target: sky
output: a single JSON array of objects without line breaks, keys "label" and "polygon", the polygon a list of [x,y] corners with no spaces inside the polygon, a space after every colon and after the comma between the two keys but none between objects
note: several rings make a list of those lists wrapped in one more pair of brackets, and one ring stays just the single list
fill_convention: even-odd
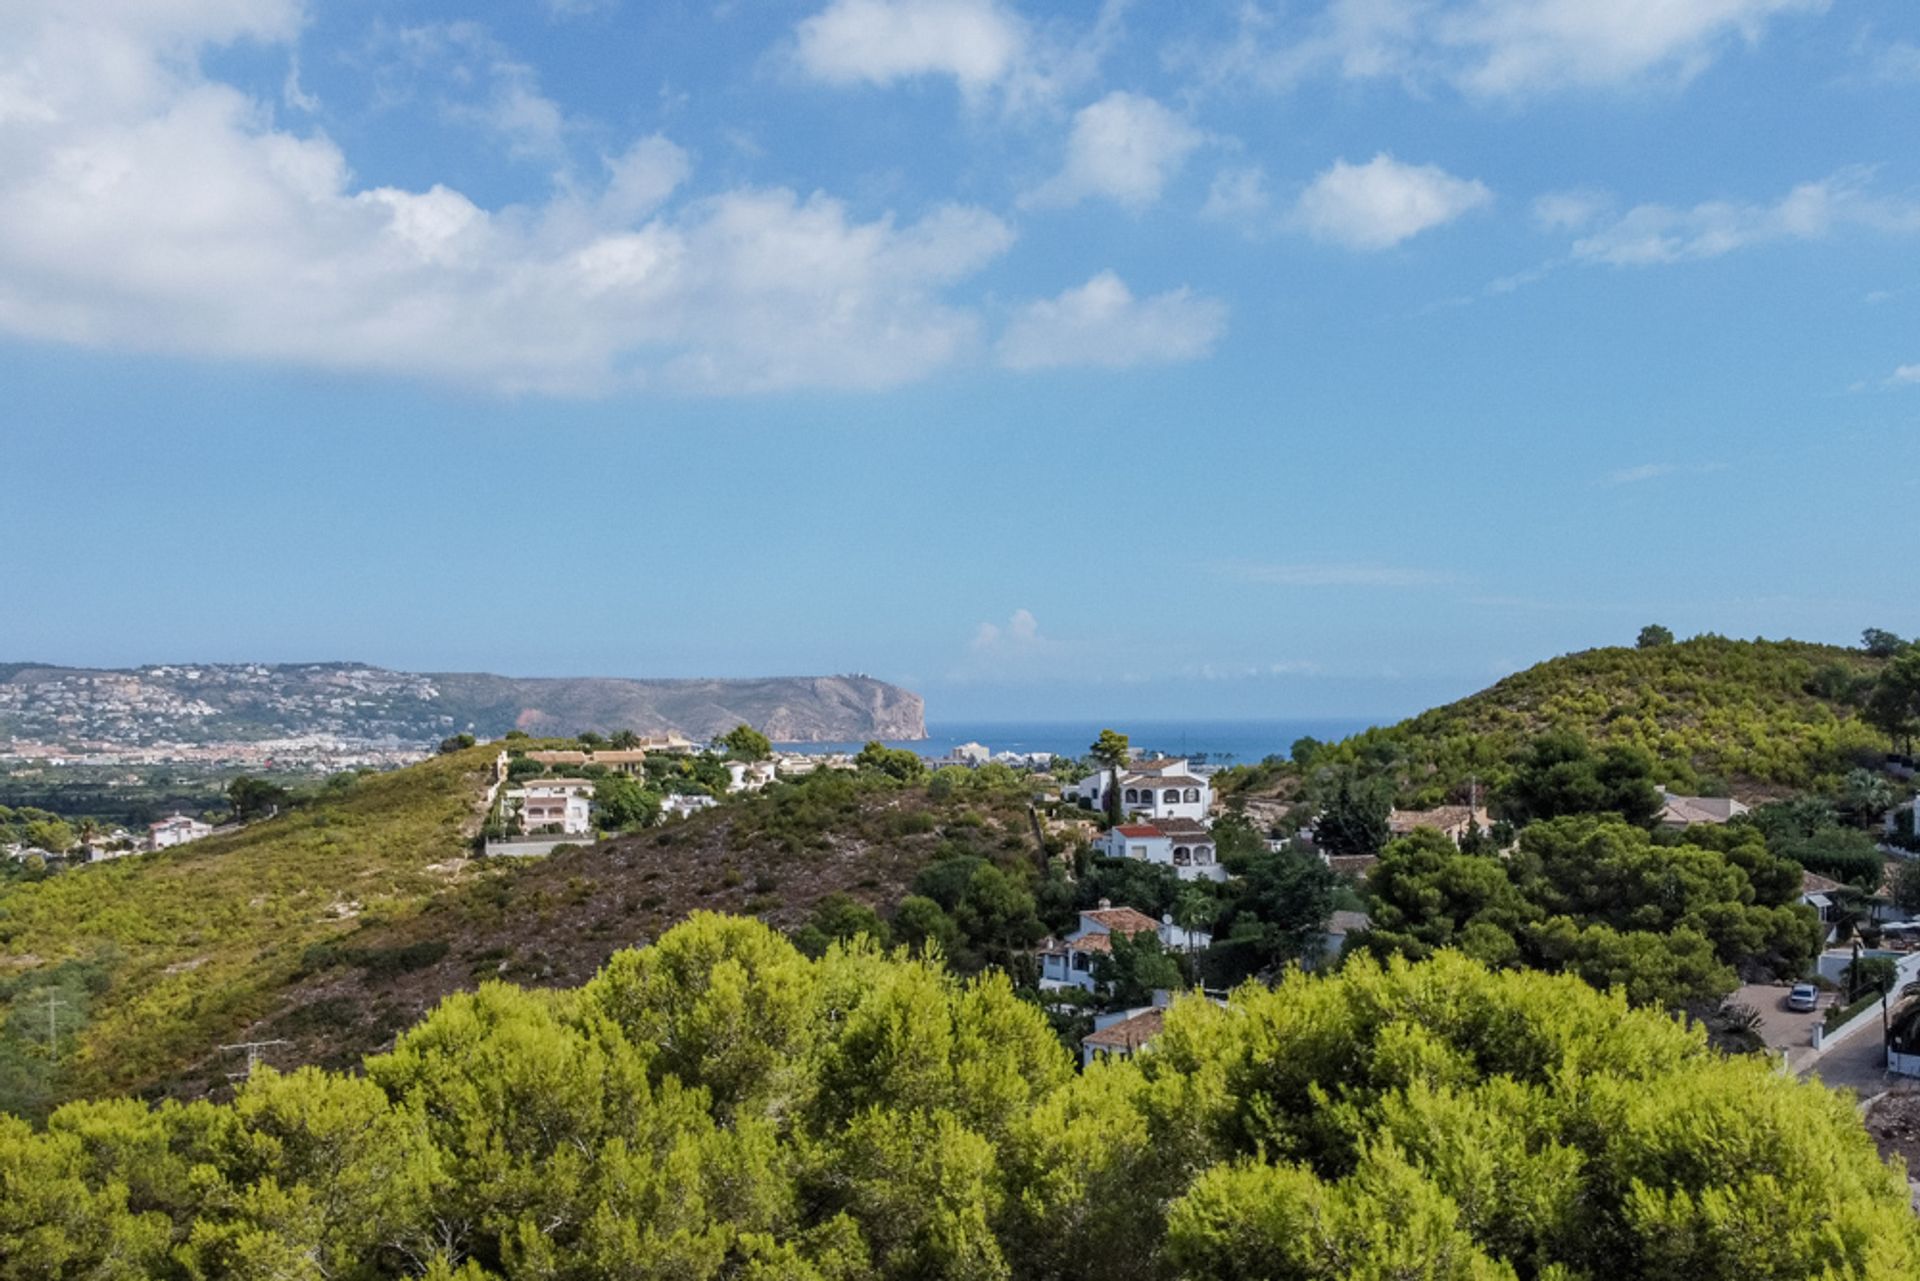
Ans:
[{"label": "sky", "polygon": [[1631,642],[1639,628],[1851,642],[1866,625],[1920,633],[1911,533],[1920,467],[1920,9],[1906,0],[1184,0],[734,0],[706,5],[664,0],[10,0],[0,8],[0,618],[0,657],[78,664],[355,659],[404,669],[655,676],[869,672],[924,693],[931,719],[1398,717],[1560,652]]}]

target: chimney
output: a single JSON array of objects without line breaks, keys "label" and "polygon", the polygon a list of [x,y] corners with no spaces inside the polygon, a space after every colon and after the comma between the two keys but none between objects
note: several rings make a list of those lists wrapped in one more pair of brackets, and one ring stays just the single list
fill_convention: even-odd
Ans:
[{"label": "chimney", "polygon": [[1109,910],[1111,907],[1111,899],[1103,897],[1098,900],[1098,910]]}]

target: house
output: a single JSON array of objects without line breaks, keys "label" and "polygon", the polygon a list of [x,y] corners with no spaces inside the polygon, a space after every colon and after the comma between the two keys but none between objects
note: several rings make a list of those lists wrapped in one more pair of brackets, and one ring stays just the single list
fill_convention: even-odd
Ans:
[{"label": "house", "polygon": [[1814,909],[1825,928],[1824,942],[1831,942],[1836,932],[1836,896],[1848,888],[1840,882],[1803,870],[1801,889],[1798,902]]},{"label": "house", "polygon": [[951,758],[957,763],[975,767],[987,763],[991,758],[990,749],[981,743],[969,741],[954,748],[951,753]]},{"label": "house", "polygon": [[1156,1005],[1105,1017],[1105,1022],[1096,1017],[1096,1029],[1081,1041],[1082,1068],[1091,1067],[1096,1059],[1126,1059],[1145,1049],[1149,1042],[1164,1029],[1165,1004]]},{"label": "house", "polygon": [[1683,796],[1663,791],[1663,807],[1658,820],[1661,827],[1671,830],[1683,829],[1698,824],[1725,824],[1734,818],[1749,813],[1749,806],[1731,798],[1718,798]]},{"label": "house", "polygon": [[1424,810],[1407,811],[1393,810],[1388,815],[1389,832],[1393,838],[1405,837],[1422,828],[1437,830],[1458,846],[1472,834],[1485,834],[1491,829],[1492,819],[1485,808],[1456,805],[1451,805]]},{"label": "house", "polygon": [[150,824],[147,841],[149,850],[160,850],[204,838],[212,833],[213,826],[176,813],[169,818]]},{"label": "house", "polygon": [[1212,803],[1211,782],[1194,774],[1186,758],[1167,757],[1140,760],[1130,763],[1115,782],[1110,771],[1100,771],[1081,780],[1068,791],[1068,795],[1083,800],[1096,809],[1108,809],[1108,787],[1118,786],[1122,813],[1151,820],[1183,818],[1198,822],[1207,819]]},{"label": "house", "polygon": [[1043,990],[1075,987],[1091,992],[1096,986],[1093,974],[1096,957],[1112,954],[1112,936],[1117,933],[1130,939],[1152,932],[1168,950],[1194,951],[1211,945],[1211,936],[1204,931],[1182,929],[1168,920],[1160,921],[1129,907],[1114,908],[1103,899],[1098,909],[1080,911],[1078,927],[1064,939],[1048,938],[1040,946],[1041,975],[1039,985]]},{"label": "house", "polygon": [[759,761],[749,762],[731,761],[726,764],[730,779],[728,791],[733,792],[759,790],[776,780],[776,768],[771,761]]},{"label": "house", "polygon": [[1170,818],[1151,823],[1118,824],[1101,837],[1098,846],[1107,857],[1132,859],[1172,867],[1182,880],[1226,880],[1226,869],[1218,863],[1212,833],[1205,825],[1192,819]]},{"label": "house", "polygon": [[1321,858],[1335,874],[1350,881],[1362,881],[1380,861],[1379,856],[1371,854],[1361,855],[1330,855],[1323,852]]},{"label": "house", "polygon": [[662,815],[680,818],[690,817],[695,813],[717,806],[718,802],[714,797],[702,794],[676,794],[666,796],[662,804]]},{"label": "house", "polygon": [[591,819],[592,781],[584,779],[540,779],[507,793],[508,802],[518,802],[521,831],[531,834],[554,830],[566,834],[585,834],[593,830]]},{"label": "house", "polygon": [[551,768],[558,766],[581,768],[592,765],[602,766],[612,772],[636,776],[644,773],[644,762],[648,754],[645,749],[606,749],[591,751],[569,749],[532,751],[525,754],[528,758]]},{"label": "house", "polygon": [[1315,968],[1337,961],[1343,953],[1349,937],[1369,929],[1371,925],[1370,919],[1365,913],[1348,910],[1334,910],[1324,925],[1322,955],[1307,968]]}]

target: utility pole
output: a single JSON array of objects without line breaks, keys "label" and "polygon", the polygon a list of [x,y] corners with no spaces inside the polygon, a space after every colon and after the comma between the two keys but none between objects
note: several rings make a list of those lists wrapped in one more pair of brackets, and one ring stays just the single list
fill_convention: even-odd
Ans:
[{"label": "utility pole", "polygon": [[57,1058],[57,1023],[58,1011],[67,1004],[59,995],[56,989],[49,988],[47,992],[48,1052],[50,1060]]},{"label": "utility pole", "polygon": [[227,1073],[230,1080],[244,1081],[249,1079],[263,1056],[263,1051],[270,1047],[290,1044],[284,1038],[275,1040],[253,1041],[219,1046],[222,1052],[244,1051],[246,1055],[246,1065],[243,1071]]}]

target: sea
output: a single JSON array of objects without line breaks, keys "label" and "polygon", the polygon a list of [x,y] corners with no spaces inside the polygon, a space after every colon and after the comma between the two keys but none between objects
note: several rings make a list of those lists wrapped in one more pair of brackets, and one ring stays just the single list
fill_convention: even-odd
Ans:
[{"label": "sea", "polygon": [[[1155,720],[1120,722],[1064,721],[958,721],[929,723],[926,739],[889,741],[888,746],[907,748],[929,758],[946,757],[962,743],[979,742],[994,752],[1047,753],[1075,759],[1085,755],[1104,727],[1126,733],[1136,756],[1156,755],[1184,756],[1200,764],[1227,765],[1256,763],[1270,756],[1286,756],[1295,741],[1308,736],[1330,742],[1371,727],[1373,720],[1335,719]],[[816,742],[777,745],[784,750],[819,754],[860,750],[862,742]]]}]

